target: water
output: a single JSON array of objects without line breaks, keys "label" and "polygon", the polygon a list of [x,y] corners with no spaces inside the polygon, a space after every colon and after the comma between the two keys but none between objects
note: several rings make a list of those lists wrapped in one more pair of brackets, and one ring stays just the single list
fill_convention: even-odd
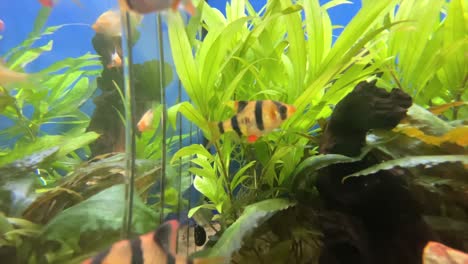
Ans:
[{"label": "water", "polygon": [[[0,3],[0,17],[5,26],[0,43],[0,53],[11,71],[30,74],[28,78],[2,84],[0,92],[0,232],[0,256],[10,263],[78,263],[121,239],[133,238],[149,232],[175,218],[181,225],[177,238],[177,252],[185,257],[194,254],[230,257],[237,263],[261,259],[265,262],[286,260],[296,262],[317,261],[326,227],[319,225],[335,217],[322,212],[319,191],[323,186],[317,173],[322,167],[354,163],[363,157],[344,157],[349,153],[359,152],[359,148],[348,152],[319,150],[321,130],[337,104],[361,81],[376,79],[378,69],[388,67],[389,71],[380,77],[377,86],[386,89],[344,112],[358,114],[347,119],[343,130],[360,125],[363,117],[380,124],[401,116],[397,114],[381,117],[381,113],[397,107],[406,109],[408,98],[401,94],[386,96],[394,86],[414,96],[413,101],[427,109],[431,105],[466,99],[465,93],[446,99],[451,86],[464,75],[443,64],[454,74],[447,78],[435,71],[416,95],[410,92],[422,80],[406,68],[404,50],[387,30],[376,32],[387,25],[382,14],[392,9],[383,2],[371,7],[358,3],[341,5],[326,10],[319,8],[329,1],[308,2],[270,1],[267,13],[263,8],[266,1],[229,1],[207,1],[204,12],[191,17],[186,11],[150,13],[143,15],[118,10],[118,1],[81,0],[79,6],[73,1],[61,0],[51,9],[42,7],[38,1]],[[378,171],[396,171],[400,167],[415,169],[417,176],[451,170],[452,180],[467,180],[457,175],[467,172],[463,137],[466,111],[461,107],[440,119],[426,110],[414,107],[409,110],[410,124],[426,134],[425,138],[403,126],[393,131],[385,125],[372,127],[390,130],[382,134],[372,131],[368,136],[366,152],[371,149],[396,160],[385,164],[371,164],[379,167],[357,174],[355,170],[347,174],[365,175]],[[293,106],[298,114],[291,114],[269,133],[262,134],[256,142],[250,142],[242,126],[248,123],[259,129],[259,114],[265,127],[271,125],[281,107]],[[244,109],[251,110],[250,116],[239,111],[236,120],[241,124],[240,133],[217,134],[220,121],[229,120],[236,113],[228,106],[232,100],[265,100],[246,104]],[[92,27],[98,17],[109,10],[118,12],[100,31]],[[427,188],[437,188],[437,184],[457,186],[451,179],[438,180],[416,179]],[[458,220],[457,226],[464,228],[464,207],[441,213]],[[354,201],[354,196],[343,189],[337,202]],[[366,177],[358,177],[364,192],[379,182],[366,182]],[[356,147],[365,136],[341,141]],[[390,187],[380,189],[390,197],[407,197],[391,194]],[[439,85],[448,92],[426,91]],[[437,157],[404,159],[411,156],[439,155]],[[452,55],[460,51],[455,38]],[[365,46],[361,41],[364,35],[370,40]],[[348,23],[357,16],[362,23]],[[442,136],[454,129],[454,137]],[[387,214],[376,205],[372,210]],[[426,38],[433,39],[437,36],[429,32]],[[387,98],[398,98],[397,102],[387,102]],[[422,55],[445,53],[428,51]],[[431,144],[442,141],[453,145]],[[393,107],[376,108],[387,103]],[[348,169],[337,169],[341,174]],[[375,64],[365,67],[372,60]]]}]

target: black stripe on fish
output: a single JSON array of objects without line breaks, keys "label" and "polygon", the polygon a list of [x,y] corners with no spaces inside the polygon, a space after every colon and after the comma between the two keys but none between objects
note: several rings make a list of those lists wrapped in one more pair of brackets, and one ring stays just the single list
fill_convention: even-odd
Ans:
[{"label": "black stripe on fish", "polygon": [[285,120],[287,117],[287,107],[283,104],[279,102],[275,101],[273,101],[277,108],[279,113],[280,113],[280,116],[281,120]]},{"label": "black stripe on fish", "polygon": [[172,229],[171,230],[172,225],[163,222],[155,232],[153,238],[153,240],[162,250],[166,252],[170,252],[170,240]]},{"label": "black stripe on fish", "polygon": [[223,134],[225,132],[223,122],[218,122],[218,127],[221,134]]},{"label": "black stripe on fish", "polygon": [[131,258],[131,263],[134,264],[144,264],[143,259],[142,242],[140,238],[139,238],[132,240],[130,243],[132,257]]},{"label": "black stripe on fish", "polygon": [[259,100],[260,101],[256,101],[255,106],[255,117],[257,128],[261,131],[265,130],[264,129],[263,119],[262,114],[262,109],[263,101]]},{"label": "black stripe on fish", "polygon": [[91,264],[102,264],[103,260],[106,258],[109,253],[111,249],[111,247],[110,247],[104,251],[101,252],[92,259]]},{"label": "black stripe on fish", "polygon": [[237,117],[237,115],[236,115],[231,118],[231,125],[234,131],[240,136],[242,136],[242,133],[240,129]]},{"label": "black stripe on fish", "polygon": [[170,264],[175,264],[176,262],[175,258],[172,254],[168,254],[167,257],[167,262],[165,263]]},{"label": "black stripe on fish", "polygon": [[248,103],[247,101],[238,101],[238,106],[237,113],[239,113],[244,110],[245,106],[246,107]]},{"label": "black stripe on fish", "polygon": [[125,0],[125,2],[127,5],[129,9],[134,10],[134,6],[132,5],[132,1],[130,0]]}]

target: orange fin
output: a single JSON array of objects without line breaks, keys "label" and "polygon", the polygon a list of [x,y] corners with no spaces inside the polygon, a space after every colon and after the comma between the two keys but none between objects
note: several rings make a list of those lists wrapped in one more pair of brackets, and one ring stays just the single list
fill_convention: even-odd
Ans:
[{"label": "orange fin", "polygon": [[176,254],[177,235],[177,231],[179,228],[179,222],[176,220],[169,220],[160,225],[156,231],[154,238],[157,243],[167,252],[174,255]]},{"label": "orange fin", "polygon": [[449,264],[463,264],[468,263],[468,254],[458,250],[448,247],[443,244],[433,241],[429,241],[425,247],[423,253],[423,264],[440,264],[444,263]]},{"label": "orange fin", "polygon": [[247,139],[249,143],[253,143],[257,141],[259,137],[255,135],[249,135],[247,138]]},{"label": "orange fin", "polygon": [[137,124],[137,127],[140,132],[144,132],[152,129],[152,125],[154,117],[153,109],[150,109],[146,112],[145,112]]},{"label": "orange fin", "polygon": [[180,0],[174,0],[172,3],[171,8],[173,11],[177,11],[178,8],[180,3]]},{"label": "orange fin", "polygon": [[[158,255],[154,261],[154,263],[159,263],[166,260],[166,256],[171,255],[175,256],[177,237],[177,231],[179,227],[179,222],[176,220],[170,220],[161,224],[155,231],[144,234],[132,240],[121,240],[115,243],[108,249],[82,262],[82,264],[101,263],[131,263],[125,261],[126,257],[129,260],[134,252],[130,245],[134,241],[138,241],[140,242],[141,256],[143,259],[145,250],[154,250],[154,254]],[[185,258],[184,260],[180,263],[187,263]],[[177,257],[181,259],[181,256]]]},{"label": "orange fin", "polygon": [[196,12],[196,8],[190,0],[184,5],[184,9],[192,16],[194,16]]}]

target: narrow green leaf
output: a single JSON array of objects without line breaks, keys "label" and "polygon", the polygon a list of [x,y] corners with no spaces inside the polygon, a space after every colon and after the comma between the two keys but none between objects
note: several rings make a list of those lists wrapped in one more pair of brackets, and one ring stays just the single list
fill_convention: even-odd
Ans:
[{"label": "narrow green leaf", "polygon": [[222,186],[222,178],[210,178],[195,176],[193,184],[195,189],[197,190],[205,196],[212,202],[213,202],[219,213],[222,213],[222,204],[225,202],[226,194]]},{"label": "narrow green leaf", "polygon": [[73,140],[68,140],[70,139],[63,137],[63,141],[57,154],[57,156],[64,156],[76,150],[86,146],[97,139],[100,135],[98,133],[92,132],[87,132],[80,135],[73,137]]},{"label": "narrow green leaf", "polygon": [[172,158],[170,163],[173,164],[173,163],[178,161],[178,159],[185,156],[200,155],[207,158],[209,160],[213,160],[213,156],[200,144],[192,144],[192,145],[182,148],[175,153]]},{"label": "narrow green leaf", "polygon": [[247,206],[241,216],[228,228],[227,228],[218,241],[209,251],[208,256],[223,256],[228,258],[235,252],[240,249],[244,238],[249,235],[260,225],[272,216],[279,211],[284,210],[295,205],[295,203],[284,199],[269,199]]},{"label": "narrow green leaf", "polygon": [[53,40],[51,40],[45,45],[40,47],[34,48],[29,49],[23,52],[17,59],[13,61],[11,60],[9,61],[11,70],[17,70],[24,67],[39,57],[43,52],[47,51],[51,51],[53,46]]},{"label": "narrow green leaf", "polygon": [[343,178],[342,182],[345,182],[348,178],[353,177],[363,176],[376,173],[381,170],[388,170],[397,167],[409,168],[421,165],[425,165],[427,167],[433,166],[442,163],[460,162],[467,166],[468,162],[468,155],[434,155],[432,156],[415,156],[402,158],[388,161],[372,166],[368,168],[355,173],[349,175]]},{"label": "narrow green leaf", "polygon": [[248,163],[238,170],[234,176],[233,177],[231,181],[230,187],[232,191],[244,180],[249,177],[244,177],[245,172],[257,162],[255,160]]},{"label": "narrow green leaf", "polygon": [[[94,234],[101,232],[104,234],[110,231],[118,231],[122,227],[122,223],[125,205],[125,184],[118,184],[102,191],[82,202],[63,211],[57,215],[42,229],[41,242],[52,241],[57,241],[61,242],[62,246],[67,246],[76,251],[79,251],[79,246],[80,236]],[[133,231],[140,234],[148,232],[155,227],[155,222],[156,216],[155,212],[148,207],[135,194],[133,206]]]},{"label": "narrow green leaf", "polygon": [[179,12],[168,12],[167,19],[169,39],[172,51],[172,54],[176,70],[181,81],[187,93],[197,106],[201,107],[203,100],[196,92],[200,90],[200,83],[198,70],[193,57],[189,39],[185,30],[185,26]]}]

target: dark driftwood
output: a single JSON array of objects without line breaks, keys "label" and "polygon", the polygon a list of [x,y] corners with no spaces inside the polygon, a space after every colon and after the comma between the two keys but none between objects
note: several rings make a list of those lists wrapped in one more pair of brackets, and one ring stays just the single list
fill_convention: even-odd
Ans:
[{"label": "dark driftwood", "polygon": [[[343,177],[357,171],[378,163],[379,159],[371,153],[361,161],[349,164],[336,164],[322,170],[317,179],[317,187],[328,211],[322,215],[320,223],[324,236],[324,246],[319,263],[421,263],[423,247],[433,235],[427,225],[422,219],[420,207],[407,187],[400,170],[381,171],[371,176],[351,178],[342,183]],[[390,92],[375,87],[375,83],[362,82],[337,105],[325,130],[320,147],[321,153],[330,153],[354,156],[358,155],[365,143],[366,133],[371,129],[393,129],[406,115],[406,111],[412,103],[412,98],[400,90],[394,89]]]}]

